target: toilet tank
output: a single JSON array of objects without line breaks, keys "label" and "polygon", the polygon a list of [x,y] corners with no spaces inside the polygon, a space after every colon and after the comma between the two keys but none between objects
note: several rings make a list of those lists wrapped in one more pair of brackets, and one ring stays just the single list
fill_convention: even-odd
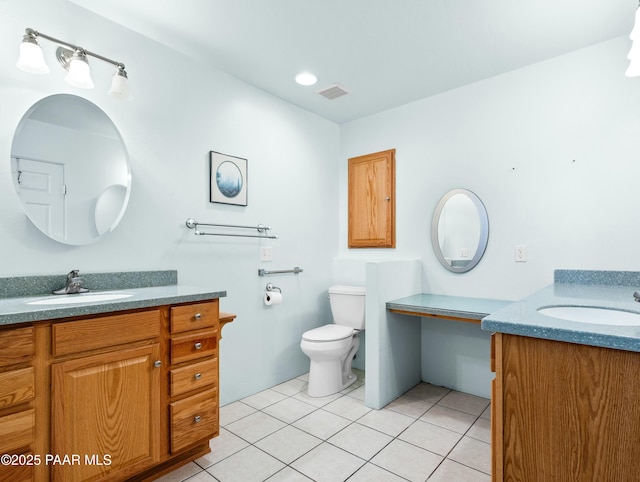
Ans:
[{"label": "toilet tank", "polygon": [[334,323],[340,325],[347,326],[362,331],[365,327],[365,288],[356,286],[337,285],[329,287],[329,299]]}]

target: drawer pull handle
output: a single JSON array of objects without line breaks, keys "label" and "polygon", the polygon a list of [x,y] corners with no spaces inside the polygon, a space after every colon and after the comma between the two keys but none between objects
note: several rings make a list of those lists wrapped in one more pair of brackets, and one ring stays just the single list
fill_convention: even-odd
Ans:
[{"label": "drawer pull handle", "polygon": [[200,320],[202,317],[201,313],[196,313],[194,316],[195,320]]},{"label": "drawer pull handle", "polygon": [[200,380],[202,376],[201,373],[196,373],[194,376],[195,380]]},{"label": "drawer pull handle", "polygon": [[162,366],[162,362],[160,360],[156,360],[154,363],[154,367],[158,368]]},{"label": "drawer pull handle", "polygon": [[201,420],[201,416],[197,415],[194,418],[194,422],[197,423],[199,423]]},{"label": "drawer pull handle", "polygon": [[200,350],[202,347],[202,343],[200,342],[196,342],[194,346],[194,347],[196,350]]}]

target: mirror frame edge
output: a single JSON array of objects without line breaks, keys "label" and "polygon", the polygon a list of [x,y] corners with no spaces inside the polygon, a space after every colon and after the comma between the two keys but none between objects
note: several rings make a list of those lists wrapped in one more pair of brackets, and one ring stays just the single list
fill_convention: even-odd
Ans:
[{"label": "mirror frame edge", "polygon": [[[489,234],[489,227],[488,214],[486,208],[479,197],[473,192],[469,190],[461,188],[457,188],[451,190],[444,195],[437,204],[432,218],[431,233],[432,248],[435,255],[441,265],[450,272],[457,273],[465,273],[471,271],[480,261],[485,253],[488,242]],[[452,197],[458,194],[463,194],[468,196],[475,206],[479,216],[480,225],[479,242],[474,256],[467,265],[460,267],[456,267],[452,266],[446,261],[440,248],[438,237],[438,226],[440,217],[445,204]]]}]

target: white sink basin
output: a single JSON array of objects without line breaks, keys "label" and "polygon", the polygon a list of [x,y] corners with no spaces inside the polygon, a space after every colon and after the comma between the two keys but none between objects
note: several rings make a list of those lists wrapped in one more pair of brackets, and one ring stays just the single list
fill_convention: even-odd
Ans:
[{"label": "white sink basin", "polygon": [[133,296],[133,293],[88,293],[86,294],[57,295],[29,302],[26,304],[33,305],[55,305],[78,304],[90,302],[100,302],[116,300],[126,298]]},{"label": "white sink basin", "polygon": [[592,307],[566,306],[555,306],[538,309],[538,313],[548,316],[571,321],[609,325],[629,326],[640,325],[640,314],[621,310]]}]

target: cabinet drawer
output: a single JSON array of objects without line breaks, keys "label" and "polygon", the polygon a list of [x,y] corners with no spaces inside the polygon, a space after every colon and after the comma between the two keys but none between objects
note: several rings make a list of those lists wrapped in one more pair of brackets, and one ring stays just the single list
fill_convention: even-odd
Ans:
[{"label": "cabinet drawer", "polygon": [[176,306],[171,308],[171,333],[176,333],[218,326],[219,304],[217,299],[212,301],[181,306]]},{"label": "cabinet drawer", "polygon": [[174,453],[186,448],[194,443],[215,437],[218,429],[218,408],[217,389],[212,389],[204,392],[170,404],[171,432],[171,452]]},{"label": "cabinet drawer", "polygon": [[34,348],[33,327],[14,329],[0,332],[0,366],[6,366],[29,361],[33,358],[34,352]]},{"label": "cabinet drawer", "polygon": [[31,367],[23,369],[0,373],[0,409],[26,402],[34,399],[35,394],[34,377],[34,369]]},{"label": "cabinet drawer", "polygon": [[212,359],[196,363],[183,367],[171,370],[170,373],[170,393],[171,397],[197,389],[212,385],[217,386],[218,378],[218,359]]},{"label": "cabinet drawer", "polygon": [[86,320],[59,323],[52,325],[52,343],[54,356],[59,356],[149,339],[156,338],[160,335],[160,313],[158,309],[119,315],[101,316]]},{"label": "cabinet drawer", "polygon": [[198,332],[185,334],[172,337],[170,344],[171,346],[171,363],[176,364],[208,356],[217,355],[218,330],[204,330]]},{"label": "cabinet drawer", "polygon": [[7,453],[30,445],[34,439],[35,415],[35,411],[32,409],[25,411],[0,417],[0,453]]}]

